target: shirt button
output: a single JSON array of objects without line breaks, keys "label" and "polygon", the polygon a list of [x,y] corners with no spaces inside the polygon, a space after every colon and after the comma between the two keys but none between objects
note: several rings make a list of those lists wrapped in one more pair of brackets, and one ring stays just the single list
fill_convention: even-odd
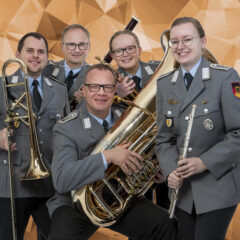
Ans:
[{"label": "shirt button", "polygon": [[41,116],[39,116],[38,119],[41,119]]},{"label": "shirt button", "polygon": [[42,145],[43,143],[43,141],[38,142]]},{"label": "shirt button", "polygon": [[204,110],[204,113],[208,114],[206,113],[208,113],[208,109],[206,107]]},{"label": "shirt button", "polygon": [[168,110],[167,115],[171,115],[172,113],[173,112],[169,111]]},{"label": "shirt button", "polygon": [[185,120],[188,121],[189,120],[189,116],[185,116]]},{"label": "shirt button", "polygon": [[39,129],[39,132],[42,133],[42,129]]},{"label": "shirt button", "polygon": [[188,152],[192,152],[192,148],[190,146],[188,149]]},{"label": "shirt button", "polygon": [[6,164],[7,164],[7,160],[3,160],[3,163]]}]

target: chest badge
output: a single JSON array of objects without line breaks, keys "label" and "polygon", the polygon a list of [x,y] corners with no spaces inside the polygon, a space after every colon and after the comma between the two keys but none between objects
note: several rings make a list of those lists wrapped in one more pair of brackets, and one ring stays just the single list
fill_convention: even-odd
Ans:
[{"label": "chest badge", "polygon": [[173,117],[166,117],[166,123],[167,127],[171,127],[173,124]]},{"label": "chest badge", "polygon": [[232,88],[234,95],[238,98],[240,98],[240,82],[233,82],[232,84]]},{"label": "chest badge", "polygon": [[212,130],[214,126],[212,120],[210,119],[205,119],[204,121],[204,125],[205,129],[210,130]]}]

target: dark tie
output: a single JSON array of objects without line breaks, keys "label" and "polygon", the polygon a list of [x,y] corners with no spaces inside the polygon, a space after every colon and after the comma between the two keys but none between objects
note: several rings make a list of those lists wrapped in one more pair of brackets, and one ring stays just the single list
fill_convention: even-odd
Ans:
[{"label": "dark tie", "polygon": [[73,75],[73,71],[71,70],[68,74],[66,81],[68,91],[70,88],[71,88],[74,82],[74,79],[78,76],[79,72]]},{"label": "dark tie", "polygon": [[36,107],[37,105],[38,110],[39,110],[41,106],[42,100],[41,96],[38,90],[38,86],[39,82],[35,79],[32,84],[34,86],[33,91],[33,97]]},{"label": "dark tie", "polygon": [[136,85],[135,89],[139,92],[142,88],[141,89],[140,83],[141,79],[137,76],[133,76],[132,78],[134,81]]},{"label": "dark tie", "polygon": [[186,86],[187,90],[188,90],[190,86],[193,79],[193,77],[190,73],[186,72],[188,73],[185,73],[184,78],[186,81]]},{"label": "dark tie", "polygon": [[107,132],[109,130],[109,126],[108,122],[104,119],[102,125],[104,127],[104,131]]}]

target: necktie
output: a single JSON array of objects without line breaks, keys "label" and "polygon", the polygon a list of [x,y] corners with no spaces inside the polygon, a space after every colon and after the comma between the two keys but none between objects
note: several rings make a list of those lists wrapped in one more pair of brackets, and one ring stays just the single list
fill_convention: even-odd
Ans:
[{"label": "necktie", "polygon": [[66,81],[68,91],[70,88],[71,88],[74,82],[74,79],[78,76],[79,72],[73,75],[73,71],[71,70],[68,74]]},{"label": "necktie", "polygon": [[38,90],[38,86],[39,82],[35,79],[32,84],[34,86],[33,91],[33,98],[36,105],[38,109],[39,110],[41,106],[42,100],[41,96]]},{"label": "necktie", "polygon": [[104,131],[107,132],[109,130],[109,126],[108,122],[104,119],[102,125],[104,127]]},{"label": "necktie", "polygon": [[193,76],[189,73],[185,73],[184,78],[186,81],[186,86],[187,90],[188,90],[190,86],[193,79]]},{"label": "necktie", "polygon": [[134,81],[136,85],[135,89],[139,92],[142,88],[141,89],[140,83],[141,79],[137,76],[133,76],[132,78]]}]

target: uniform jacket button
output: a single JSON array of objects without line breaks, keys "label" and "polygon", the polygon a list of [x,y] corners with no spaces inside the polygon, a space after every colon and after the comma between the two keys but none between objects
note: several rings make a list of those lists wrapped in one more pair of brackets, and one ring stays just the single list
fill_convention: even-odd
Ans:
[{"label": "uniform jacket button", "polygon": [[190,147],[188,148],[188,152],[192,152],[193,149]]}]

